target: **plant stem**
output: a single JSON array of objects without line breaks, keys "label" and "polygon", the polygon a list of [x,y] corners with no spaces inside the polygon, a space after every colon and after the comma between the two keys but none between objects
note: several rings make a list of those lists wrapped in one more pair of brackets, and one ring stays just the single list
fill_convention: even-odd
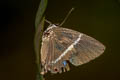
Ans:
[{"label": "plant stem", "polygon": [[36,14],[35,25],[35,31],[36,29],[34,40],[34,45],[36,56],[37,72],[37,75],[36,80],[43,80],[43,76],[40,74],[41,70],[41,64],[40,60],[41,62],[40,56],[40,52],[42,40],[42,36],[44,27],[44,22],[45,20],[44,13],[46,9],[47,5],[47,0],[41,0],[38,10]]}]

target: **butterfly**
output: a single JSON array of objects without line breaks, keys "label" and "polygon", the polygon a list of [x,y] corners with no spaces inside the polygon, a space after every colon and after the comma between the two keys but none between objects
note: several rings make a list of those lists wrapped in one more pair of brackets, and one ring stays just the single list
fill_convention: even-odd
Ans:
[{"label": "butterfly", "polygon": [[99,56],[104,52],[105,48],[105,46],[101,43],[95,39],[83,33],[70,29],[64,28],[60,26],[55,25],[50,23],[50,24],[47,29],[43,32],[42,40],[41,55],[41,65],[42,69],[41,74],[43,75],[47,73],[49,70],[52,73],[60,73],[71,70],[70,69],[69,65],[68,61],[69,62],[75,66],[78,66],[86,63],[94,59]]}]

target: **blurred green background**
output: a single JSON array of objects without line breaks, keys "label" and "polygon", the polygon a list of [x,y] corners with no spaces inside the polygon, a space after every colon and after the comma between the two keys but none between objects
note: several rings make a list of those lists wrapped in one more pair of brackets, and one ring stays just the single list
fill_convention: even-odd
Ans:
[{"label": "blurred green background", "polygon": [[[46,80],[120,80],[120,50],[119,52],[120,47],[119,43],[120,39],[120,0],[49,0],[46,12],[46,18],[50,21],[54,23],[60,23],[66,15],[71,8],[74,7],[75,9],[70,16],[66,22],[63,26],[64,27],[76,30],[82,32],[91,36],[102,42],[107,48],[104,54],[98,58],[88,63],[78,67],[75,67],[71,65],[71,71],[65,73],[53,75],[52,76],[49,72],[46,76]],[[0,42],[1,46],[0,57],[0,80],[35,80],[36,75],[35,74],[36,68],[35,61],[35,57],[33,41],[35,32],[35,27],[34,25],[36,12],[39,4],[40,0],[5,0],[0,2],[0,23],[1,27],[0,32]]]}]

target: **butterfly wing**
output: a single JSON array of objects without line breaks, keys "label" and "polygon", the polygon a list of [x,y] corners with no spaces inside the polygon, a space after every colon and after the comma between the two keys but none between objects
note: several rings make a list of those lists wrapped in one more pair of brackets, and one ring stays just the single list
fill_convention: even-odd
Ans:
[{"label": "butterfly wing", "polygon": [[69,67],[66,61],[67,60],[69,60],[70,56],[74,51],[73,49],[71,53],[70,51],[67,55],[67,52],[63,57],[62,54],[64,54],[65,51],[74,41],[75,40],[79,37],[74,35],[78,35],[78,33],[76,32],[71,32],[71,30],[64,29],[66,30],[63,29],[65,28],[57,27],[56,29],[55,27],[53,31],[54,33],[54,38],[52,39],[54,48],[53,52],[54,50],[54,53],[50,55],[54,55],[50,58],[52,59],[51,62],[52,63],[53,63],[51,70],[52,73],[57,73],[57,72],[61,73],[61,72],[65,71],[65,69],[69,70]]},{"label": "butterfly wing", "polygon": [[[46,30],[44,35],[43,35],[44,37],[42,41],[41,53],[41,57],[42,69],[43,74],[47,73],[48,69],[51,73],[58,73],[56,72],[62,73],[60,72],[65,71],[65,67],[68,71],[68,67],[69,68],[67,63],[66,60],[69,60],[70,54],[71,53],[73,52],[69,52],[69,54],[67,54],[58,61],[55,63],[51,63],[57,60],[55,59],[58,59],[63,53],[74,41],[75,40],[79,37],[74,35],[77,35],[78,33],[71,32],[71,30],[67,30],[67,33],[66,30],[64,32],[64,28],[58,27],[56,28],[51,29],[51,31],[47,32]],[[47,36],[45,35],[48,34]]]},{"label": "butterfly wing", "polygon": [[42,37],[42,41],[41,54],[41,65],[42,71],[41,69],[41,74],[45,74],[47,72],[46,67],[46,63],[47,65],[46,60],[47,59],[49,58],[49,54],[52,54],[50,53],[49,53],[51,49],[49,48],[52,46],[50,42],[51,41],[47,39],[49,38],[45,38],[44,41]]},{"label": "butterfly wing", "polygon": [[[99,56],[104,52],[105,48],[105,46],[101,43],[95,39],[89,36],[88,36],[85,34],[69,29],[65,28],[59,28],[57,32],[56,31],[56,35],[58,31],[59,35],[58,36],[60,35],[65,37],[68,42],[68,44],[70,39],[70,43],[68,47],[67,45],[67,49],[71,44],[75,42],[80,34],[82,34],[80,41],[75,45],[74,44],[74,48],[70,51],[69,50],[67,54],[69,54],[64,56],[68,56],[66,57],[70,59],[69,60],[73,65],[78,66],[82,64],[86,63],[94,59]],[[64,40],[60,40],[63,41],[64,43]]]},{"label": "butterfly wing", "polygon": [[[41,55],[44,55],[41,57],[44,63],[43,67],[45,73],[46,71],[47,73],[47,70],[51,71],[51,73],[55,73],[59,72],[60,73],[66,69],[68,69],[68,63],[65,61],[70,61],[73,65],[77,66],[88,62],[91,60],[92,60],[97,57],[104,52],[105,47],[99,42],[96,40],[84,34],[70,29],[58,27],[51,29],[51,31],[52,31],[50,35],[48,39],[44,40],[41,50]],[[83,35],[79,38],[81,39],[74,45],[73,44],[79,37],[79,35]],[[71,47],[72,44],[72,49]]]},{"label": "butterfly wing", "polygon": [[83,37],[82,35],[80,42],[79,40],[78,45],[77,43],[74,47],[76,51],[77,52],[72,54],[70,59],[69,59],[72,64],[76,66],[78,66],[88,62],[94,59],[99,56],[104,52],[105,48],[105,46],[98,41],[91,37],[84,34],[83,33]]}]

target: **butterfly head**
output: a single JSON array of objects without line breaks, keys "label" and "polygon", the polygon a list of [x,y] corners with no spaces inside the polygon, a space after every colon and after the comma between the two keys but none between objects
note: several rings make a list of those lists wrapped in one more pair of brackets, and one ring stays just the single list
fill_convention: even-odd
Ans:
[{"label": "butterfly head", "polygon": [[43,40],[45,38],[49,38],[53,33],[53,28],[58,27],[56,25],[52,24],[51,23],[45,31],[44,30],[43,36]]}]

